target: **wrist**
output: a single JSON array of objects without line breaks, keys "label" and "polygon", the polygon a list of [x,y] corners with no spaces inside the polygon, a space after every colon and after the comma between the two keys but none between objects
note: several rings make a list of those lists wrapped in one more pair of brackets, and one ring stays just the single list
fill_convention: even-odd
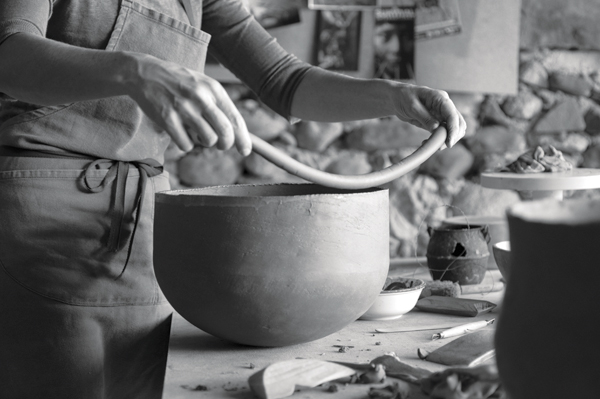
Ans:
[{"label": "wrist", "polygon": [[397,103],[400,99],[406,95],[405,92],[409,85],[405,83],[397,81],[389,80],[380,80],[385,84],[383,90],[385,101],[385,106],[384,111],[386,114],[386,116],[398,116],[398,108]]},{"label": "wrist", "polygon": [[114,72],[113,77],[114,82],[119,86],[119,91],[123,94],[131,96],[134,96],[136,91],[140,87],[140,83],[144,61],[148,56],[141,54],[129,52],[118,52],[114,54],[118,58],[116,64],[118,66]]}]

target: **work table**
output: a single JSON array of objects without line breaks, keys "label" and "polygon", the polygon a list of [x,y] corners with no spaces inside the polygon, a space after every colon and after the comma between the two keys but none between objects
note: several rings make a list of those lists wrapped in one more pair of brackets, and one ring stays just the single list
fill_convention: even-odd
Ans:
[{"label": "work table", "polygon": [[[286,347],[264,348],[249,347],[228,342],[205,333],[175,314],[173,321],[163,399],[222,398],[255,399],[248,385],[248,377],[275,362],[300,358],[355,363],[366,363],[379,356],[393,351],[404,363],[433,371],[444,370],[446,366],[419,359],[417,352],[418,347],[430,351],[449,343],[453,338],[432,341],[432,334],[443,329],[388,333],[377,333],[376,329],[418,329],[442,325],[452,326],[498,317],[499,306],[490,312],[476,317],[455,316],[422,312],[415,309],[396,320],[382,321],[371,321],[357,320],[336,333],[312,342]],[[313,388],[303,388],[292,397],[307,399],[319,398],[338,399],[368,398],[369,386],[386,386],[393,382],[389,377],[385,383],[374,385],[350,384],[338,384],[338,392],[328,392],[325,386]],[[430,281],[429,273],[421,267],[399,267],[390,271],[391,276],[416,277]],[[496,291],[462,296],[468,298],[487,300],[499,305],[504,291]],[[499,281],[500,275],[497,270],[488,271],[482,284]],[[416,385],[411,393],[411,399],[426,398]]]}]

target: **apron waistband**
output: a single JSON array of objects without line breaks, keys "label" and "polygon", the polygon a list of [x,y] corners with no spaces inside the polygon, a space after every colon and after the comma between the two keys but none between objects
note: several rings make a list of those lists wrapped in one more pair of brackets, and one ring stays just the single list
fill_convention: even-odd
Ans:
[{"label": "apron waistband", "polygon": [[[125,218],[125,205],[127,180],[130,165],[138,169],[140,178],[134,202],[135,220],[128,248],[127,256],[122,271],[116,278],[117,279],[124,273],[130,258],[135,235],[143,204],[144,195],[148,179],[162,173],[164,168],[159,162],[151,158],[135,161],[120,161],[108,159],[98,159],[84,155],[55,153],[21,149],[0,146],[0,156],[47,158],[67,158],[89,160],[82,178],[84,187],[91,193],[102,192],[108,185],[112,183],[111,203],[109,211],[111,216],[111,222],[109,234],[106,246],[111,252],[119,252],[119,244]],[[99,169],[108,169],[107,173],[99,184],[95,186],[90,184],[91,171]]]}]

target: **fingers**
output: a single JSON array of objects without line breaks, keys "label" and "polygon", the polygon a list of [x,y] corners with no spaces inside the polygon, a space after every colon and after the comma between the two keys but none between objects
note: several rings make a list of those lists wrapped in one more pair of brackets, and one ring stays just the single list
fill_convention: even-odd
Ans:
[{"label": "fingers", "polygon": [[184,126],[178,113],[174,109],[170,108],[165,113],[164,111],[162,116],[164,121],[164,126],[163,126],[177,146],[183,151],[188,152],[193,149],[194,145],[187,132]]},{"label": "fingers", "polygon": [[433,112],[439,115],[441,120],[443,120],[446,126],[447,132],[446,147],[451,148],[465,135],[466,129],[466,123],[463,117],[450,98],[447,92],[444,91],[434,90],[433,93],[434,98],[432,102]]},{"label": "fingers", "polygon": [[195,144],[210,147],[215,146],[223,151],[230,148],[235,144],[241,155],[249,155],[252,147],[250,136],[243,118],[223,87],[215,80],[203,74],[187,69],[175,64],[146,57],[141,60],[143,67],[139,69],[140,75],[140,82],[130,94],[146,114],[166,131],[178,147],[184,151],[190,151]]}]

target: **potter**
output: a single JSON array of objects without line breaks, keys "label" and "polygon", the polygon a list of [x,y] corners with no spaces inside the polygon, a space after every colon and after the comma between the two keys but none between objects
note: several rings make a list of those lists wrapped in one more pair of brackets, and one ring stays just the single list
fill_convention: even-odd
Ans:
[{"label": "potter", "polygon": [[[291,206],[298,215],[312,215],[318,234],[285,235],[283,231],[303,231],[298,217],[261,216],[260,209],[280,211],[279,202],[289,202],[273,194],[247,208],[249,215],[228,218],[216,205],[199,225],[186,213],[171,227],[164,221],[154,226],[155,194],[169,189],[169,175],[163,170],[167,147],[189,153],[196,147],[234,148],[244,157],[253,151],[253,139],[238,108],[223,86],[203,70],[208,51],[235,75],[265,104],[287,121],[302,120],[332,122],[389,117],[399,118],[431,133],[431,154],[443,144],[450,148],[465,135],[466,122],[446,92],[434,88],[381,79],[359,79],[315,67],[289,53],[254,18],[241,0],[4,0],[0,2],[0,292],[0,358],[5,366],[0,373],[0,398],[152,399],[161,398],[173,310],[157,283],[153,262],[153,235],[186,233],[185,246],[170,242],[179,255],[191,256],[180,264],[203,271],[201,282],[208,285],[201,293],[225,287],[224,292],[260,298],[263,305],[301,296],[309,302],[313,291],[327,291],[328,299],[305,308],[326,318],[319,323],[332,331],[367,309],[376,294],[363,286],[383,282],[387,260],[378,255],[387,245],[385,215],[372,216],[385,204],[365,202],[352,211],[322,210],[346,197],[339,192],[315,195],[304,206]],[[208,296],[192,305],[231,319],[226,331],[239,330],[236,322],[259,314],[249,312],[237,318],[210,307],[231,304],[232,296]],[[277,333],[280,323],[293,323],[305,309],[259,321],[261,328]],[[170,268],[162,247],[157,248],[157,274],[177,274],[177,263]],[[342,286],[328,291],[318,284],[321,273],[336,273]],[[285,278],[270,280],[259,273],[270,268],[287,273]],[[239,284],[225,273],[246,266],[247,273]],[[235,209],[238,203],[235,195],[217,199]],[[251,245],[253,234],[270,233],[259,245]],[[283,251],[276,257],[264,256],[270,245]],[[183,278],[180,291],[199,282]],[[323,302],[337,306],[343,322]],[[365,254],[373,254],[373,265],[366,266]],[[366,191],[347,196],[358,199],[368,196]],[[237,229],[248,228],[247,234],[236,236]],[[368,251],[356,238],[372,244]],[[290,270],[289,260],[303,264]],[[321,263],[310,258],[328,254]],[[211,250],[225,259],[210,258]],[[166,289],[176,307],[179,301]],[[375,226],[359,222],[369,218]],[[200,241],[193,233],[202,232]]]}]

